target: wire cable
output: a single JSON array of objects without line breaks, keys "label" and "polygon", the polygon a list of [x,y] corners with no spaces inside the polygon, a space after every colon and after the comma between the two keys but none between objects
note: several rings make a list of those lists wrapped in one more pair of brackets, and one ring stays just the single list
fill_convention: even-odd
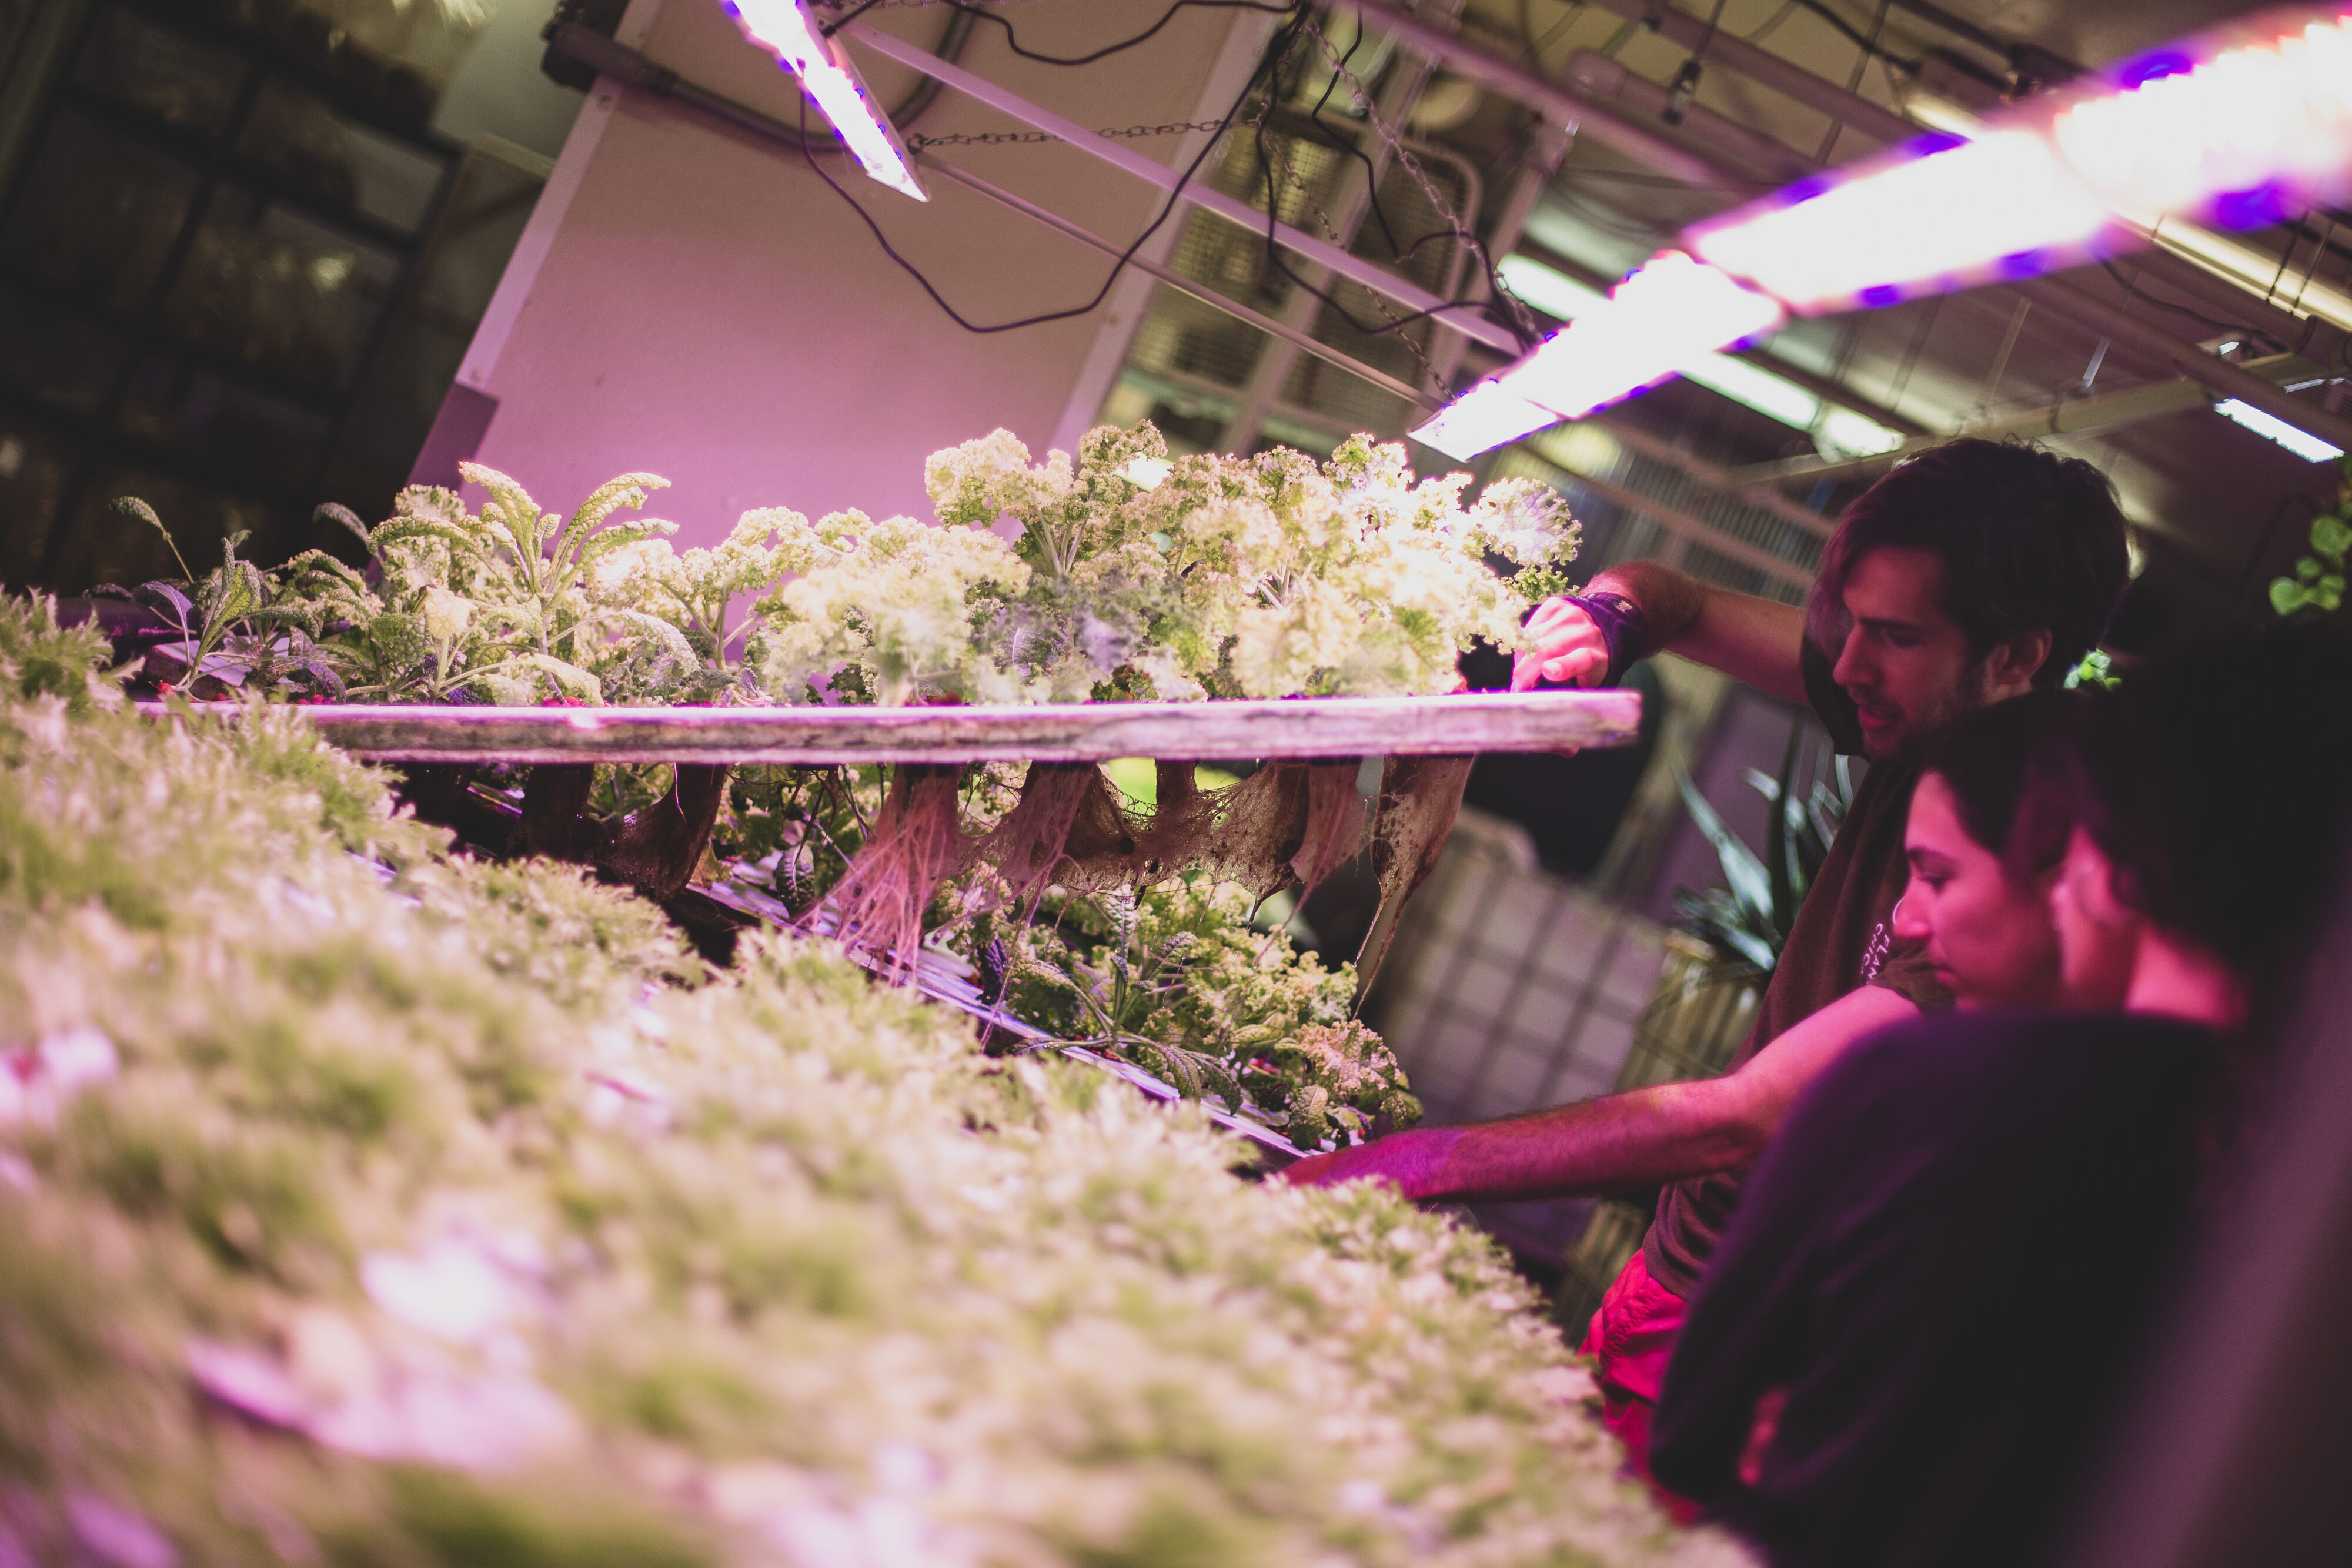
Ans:
[{"label": "wire cable", "polygon": [[[1296,8],[1295,3],[1269,3],[1265,0],[1173,0],[1167,12],[1148,29],[1129,38],[1082,56],[1066,57],[1037,53],[1022,45],[1010,20],[969,0],[937,0],[940,3],[976,19],[993,23],[1003,30],[1009,49],[1017,57],[1042,64],[1066,67],[1086,66],[1145,42],[1161,31],[1182,9],[1202,8],[1257,11],[1272,15],[1286,15]],[[884,1],[866,0],[847,16],[824,28],[828,35]]]},{"label": "wire cable", "polygon": [[[1924,63],[1919,58],[1896,55],[1877,43],[1878,26],[1867,36],[1822,0],[1796,0],[1801,7],[1822,18],[1867,56],[1878,57],[1916,76]],[[1885,12],[1883,8],[1879,15],[1879,26],[1883,26]]]},{"label": "wire cable", "polygon": [[[1188,165],[1157,214],[1121,254],[1094,296],[1081,306],[988,325],[973,323],[950,304],[919,267],[903,256],[892,245],[870,214],[819,164],[806,137],[807,100],[803,94],[800,108],[803,156],[812,171],[858,215],[887,256],[908,274],[953,322],[971,333],[988,335],[1081,316],[1092,311],[1101,304],[1137,252],[1177,209],[1183,187],[1191,183],[1219,141],[1212,136]],[[1308,18],[1304,5],[1283,7],[1294,15],[1263,65],[1252,75],[1223,118],[1228,123],[1237,117],[1260,80],[1285,57]],[[1252,4],[1248,8],[1265,10],[1273,8]]]},{"label": "wire cable", "polygon": [[2137,277],[2126,279],[2112,261],[2102,259],[2099,266],[2126,291],[2126,299],[2135,298],[2194,320],[2219,332],[2237,334],[2244,339],[2275,342],[2275,339],[2244,323],[2221,320],[2179,302],[2164,298],[2148,292]]},{"label": "wire cable", "polygon": [[[1388,145],[1393,158],[1415,180],[1433,212],[1445,220],[1451,236],[1465,246],[1480,266],[1490,298],[1507,308],[1500,323],[1516,336],[1523,351],[1532,349],[1539,336],[1531,315],[1503,281],[1484,244],[1441,197],[1396,131],[1381,120],[1366,84],[1346,69],[1346,56],[1339,56],[1323,30],[1310,20],[1307,27],[1337,76],[1347,78],[1364,109],[1368,122]],[[1285,266],[1284,274],[1316,294],[1356,326],[1335,300],[1307,285]],[[1384,216],[1381,224],[1393,252],[1398,250]],[[1434,234],[1419,241],[1397,259],[1402,261]],[[1377,187],[1370,192],[1373,213],[1380,213]]]}]

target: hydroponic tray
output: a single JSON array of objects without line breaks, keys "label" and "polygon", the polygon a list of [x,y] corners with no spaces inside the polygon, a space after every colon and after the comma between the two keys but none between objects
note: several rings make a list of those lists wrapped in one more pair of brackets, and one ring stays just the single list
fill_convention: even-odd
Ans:
[{"label": "hydroponic tray", "polygon": [[[390,762],[830,764],[975,761],[1101,761],[1128,757],[1213,760],[1520,752],[1630,745],[1637,737],[1641,713],[1639,694],[1614,689],[1400,697],[901,707],[645,707],[542,708],[313,704],[297,707],[328,741],[365,759]],[[194,710],[237,714],[237,704],[196,705]],[[146,703],[142,709],[161,716],[174,705]]]}]

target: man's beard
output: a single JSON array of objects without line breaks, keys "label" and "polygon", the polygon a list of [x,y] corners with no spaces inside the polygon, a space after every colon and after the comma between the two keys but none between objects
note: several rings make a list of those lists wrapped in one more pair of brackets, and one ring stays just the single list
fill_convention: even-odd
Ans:
[{"label": "man's beard", "polygon": [[1915,753],[1945,729],[1969,715],[1991,706],[1993,700],[1992,650],[1964,669],[1954,685],[1940,695],[1933,706],[1916,715],[1906,715],[1904,729],[1883,757],[1873,757],[1871,760],[1885,760]]}]

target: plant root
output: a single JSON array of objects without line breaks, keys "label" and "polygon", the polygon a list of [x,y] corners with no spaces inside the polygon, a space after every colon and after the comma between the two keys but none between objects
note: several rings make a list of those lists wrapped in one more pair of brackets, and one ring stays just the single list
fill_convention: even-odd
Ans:
[{"label": "plant root", "polygon": [[960,765],[910,765],[900,767],[870,833],[831,894],[817,906],[832,913],[835,935],[845,943],[883,957],[900,984],[912,977],[921,940],[923,915],[938,885],[961,863],[966,844],[959,820]]}]

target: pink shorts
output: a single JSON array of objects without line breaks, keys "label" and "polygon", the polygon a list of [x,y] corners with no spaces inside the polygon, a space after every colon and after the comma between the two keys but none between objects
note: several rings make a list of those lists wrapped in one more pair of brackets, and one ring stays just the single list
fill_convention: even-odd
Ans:
[{"label": "pink shorts", "polygon": [[1603,1422],[1625,1447],[1627,1472],[1640,1477],[1675,1520],[1687,1523],[1698,1517],[1699,1505],[1661,1487],[1649,1476],[1648,1449],[1652,1419],[1675,1339],[1685,1318],[1686,1302],[1649,1276],[1644,1254],[1638,1249],[1607,1291],[1580,1349],[1597,1360],[1596,1377],[1603,1396]]}]

